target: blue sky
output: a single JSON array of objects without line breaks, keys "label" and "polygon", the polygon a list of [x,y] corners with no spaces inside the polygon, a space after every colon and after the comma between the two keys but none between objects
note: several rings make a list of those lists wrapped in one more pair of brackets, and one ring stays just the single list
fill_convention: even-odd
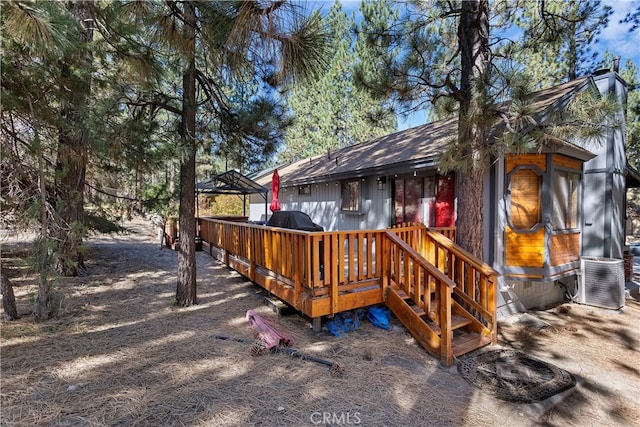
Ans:
[{"label": "blue sky", "polygon": [[[594,47],[600,58],[600,60],[607,49],[615,55],[621,56],[621,68],[626,63],[627,59],[631,59],[638,68],[640,68],[640,28],[632,33],[629,32],[630,24],[622,24],[618,22],[625,17],[627,13],[635,11],[640,5],[640,0],[603,0],[602,4],[611,6],[614,13],[610,18],[609,25],[598,37],[598,41]],[[426,112],[418,112],[406,120],[399,118],[399,129],[405,129],[405,128],[426,122]],[[344,10],[348,13],[353,11],[358,13],[360,4],[360,0],[341,0]],[[333,0],[317,0],[312,2],[314,8],[317,7],[325,11],[333,4]]]},{"label": "blue sky", "polygon": [[[607,5],[611,6],[614,12],[610,19],[609,25],[598,37],[599,40],[595,47],[597,51],[604,52],[607,48],[616,54],[622,56],[622,64],[628,58],[632,59],[637,66],[640,67],[640,28],[633,33],[629,33],[630,24],[622,24],[618,22],[628,14],[636,10],[640,4],[640,0],[602,0],[603,5]],[[360,4],[360,0],[341,0],[344,10],[350,13],[352,11],[358,13]],[[318,4],[321,8],[327,10],[333,4],[333,0],[320,1],[316,0],[314,3]]]},{"label": "blue sky", "polygon": [[625,17],[627,13],[632,12],[640,6],[640,1],[636,0],[632,1],[626,0],[605,0],[603,3],[612,7],[614,12],[610,19],[609,26],[599,35],[599,41],[596,45],[597,50],[603,52],[608,48],[612,52],[622,57],[621,64],[625,63],[627,59],[631,59],[637,67],[640,67],[640,28],[633,33],[629,33],[630,24],[620,24],[619,21]]}]

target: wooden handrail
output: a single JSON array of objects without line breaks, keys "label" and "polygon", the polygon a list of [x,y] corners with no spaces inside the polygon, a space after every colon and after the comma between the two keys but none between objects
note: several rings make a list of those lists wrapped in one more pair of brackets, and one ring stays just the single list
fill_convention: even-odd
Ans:
[{"label": "wooden handrail", "polygon": [[325,232],[309,232],[215,219],[199,218],[198,222],[204,248],[217,258],[299,310],[318,321],[321,316],[384,302],[388,285],[399,285],[427,313],[438,323],[442,339],[439,344],[442,358],[447,364],[451,364],[452,310],[458,315],[464,311],[472,318],[477,331],[492,336],[492,342],[497,343],[496,300],[497,273],[489,266],[477,260],[441,234],[443,230],[451,235],[451,229],[431,230],[420,224],[405,224],[385,230],[364,230]]},{"label": "wooden handrail", "polygon": [[386,231],[386,237],[399,246],[412,258],[412,260],[425,269],[437,279],[452,289],[456,287],[456,285],[452,280],[424,258],[395,233],[391,231]]},{"label": "wooden handrail", "polygon": [[465,301],[464,302],[470,305],[481,314],[485,317],[487,318],[491,318],[492,317],[492,313],[491,313],[482,306],[470,298],[467,294],[463,292],[458,289],[453,290],[457,296],[458,296]]},{"label": "wooden handrail", "polygon": [[[439,358],[449,367],[453,360],[453,353],[452,344],[453,340],[452,317],[452,293],[456,285],[449,277],[424,258],[405,241],[396,234],[397,229],[386,231],[385,238],[396,247],[396,257],[388,257],[391,264],[389,271],[396,274],[392,279],[401,290],[410,298],[417,309],[435,320],[439,328],[439,340],[435,339],[438,334],[435,330],[428,329],[423,331],[431,340],[439,341]],[[432,286],[436,296],[437,311],[432,313],[431,298]],[[404,256],[399,256],[401,250]]]},{"label": "wooden handrail", "polygon": [[[313,317],[317,313],[305,305],[305,300],[329,297],[329,304],[320,304],[323,308],[317,311],[320,315],[334,314],[353,308],[354,304],[376,304],[383,301],[381,270],[382,264],[381,251],[383,230],[362,230],[330,232],[310,232],[200,217],[200,236],[210,251],[215,250],[217,258],[254,281],[277,282],[273,289],[268,289],[299,310]],[[354,298],[354,291],[369,290],[369,296]],[[292,288],[289,293],[283,286]]]},{"label": "wooden handrail", "polygon": [[430,229],[421,224],[408,223],[393,227],[392,231],[405,240],[418,252],[447,276],[457,285],[453,293],[456,297],[458,302],[457,307],[472,316],[479,322],[478,327],[491,336],[493,344],[497,344],[497,280],[498,274],[493,268],[474,257],[467,251],[457,245],[445,236],[440,229]]},{"label": "wooden handrail", "polygon": [[456,240],[456,228],[454,227],[428,227],[428,229],[437,232],[441,234],[450,240],[455,242]]},{"label": "wooden handrail", "polygon": [[441,233],[430,229],[424,229],[429,236],[429,237],[451,252],[455,253],[456,257],[464,260],[468,264],[473,266],[477,270],[488,276],[491,275],[496,275],[497,273],[492,267],[485,263],[481,262],[476,258],[472,254],[456,244]]}]

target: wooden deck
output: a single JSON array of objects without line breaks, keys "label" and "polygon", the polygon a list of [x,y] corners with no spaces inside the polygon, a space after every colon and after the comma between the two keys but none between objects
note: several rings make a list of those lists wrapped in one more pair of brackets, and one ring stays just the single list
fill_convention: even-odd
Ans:
[{"label": "wooden deck", "polygon": [[424,348],[450,366],[454,357],[497,340],[496,317],[496,271],[476,260],[444,236],[454,236],[455,229],[428,229],[420,224],[408,224],[385,230],[322,232],[307,232],[205,218],[199,218],[198,222],[203,243],[203,250],[267,290],[313,320],[315,329],[319,327],[321,317],[385,302]]}]

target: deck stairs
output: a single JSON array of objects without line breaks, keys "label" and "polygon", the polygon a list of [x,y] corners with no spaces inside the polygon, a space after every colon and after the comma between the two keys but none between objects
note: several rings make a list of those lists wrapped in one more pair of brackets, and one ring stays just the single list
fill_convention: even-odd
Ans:
[{"label": "deck stairs", "polygon": [[[412,300],[410,296],[396,286],[390,286],[388,290],[386,304],[394,314],[409,331],[419,343],[437,357],[442,356],[435,353],[441,348],[442,330],[439,324],[437,313],[432,311],[428,313]],[[474,318],[464,310],[452,310],[450,328],[452,335],[452,349],[453,357],[457,357],[492,343],[491,337],[479,332]]]},{"label": "deck stairs", "polygon": [[[410,256],[414,258],[411,269],[401,268],[391,273],[385,296],[385,303],[418,342],[429,352],[440,359],[447,365],[451,365],[452,359],[495,342],[495,333],[483,320],[481,309],[443,272],[413,251],[402,256],[406,261]],[[432,272],[416,274],[411,271],[417,263]],[[426,279],[430,274],[440,277],[440,281]],[[397,242],[400,247],[404,247],[404,242]]]}]

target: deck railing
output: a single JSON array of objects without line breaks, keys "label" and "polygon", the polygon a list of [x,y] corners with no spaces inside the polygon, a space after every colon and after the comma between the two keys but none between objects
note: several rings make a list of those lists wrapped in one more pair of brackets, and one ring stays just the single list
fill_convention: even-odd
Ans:
[{"label": "deck railing", "polygon": [[493,268],[477,259],[445,236],[455,233],[447,228],[427,228],[421,224],[403,224],[391,228],[397,235],[431,264],[437,268],[456,284],[453,290],[454,310],[463,310],[473,315],[476,320],[482,325],[482,332],[491,335],[493,344],[497,343],[497,273]]},{"label": "deck railing", "polygon": [[396,228],[387,233],[385,252],[390,258],[388,275],[390,284],[409,300],[417,313],[423,314],[435,322],[439,331],[429,328],[420,328],[420,341],[432,353],[440,357],[447,365],[451,365],[453,332],[451,328],[452,302],[452,293],[456,286],[452,280],[430,263],[407,243],[399,234],[415,236],[419,229],[413,230],[409,233],[393,233],[400,229]]},{"label": "deck railing", "polygon": [[[428,229],[422,224],[402,224],[387,230],[320,232],[308,232],[268,227],[252,224],[201,218],[198,221],[204,250],[277,296],[301,312],[314,319],[314,328],[319,328],[320,317],[385,302],[389,284],[400,286],[427,314],[436,319],[445,340],[433,339],[433,343],[450,364],[451,354],[451,332],[449,328],[452,314],[467,312],[474,318],[477,331],[490,336],[496,343],[496,271],[478,261],[444,236],[454,236],[455,228]],[[437,295],[435,299],[423,297],[430,294]]]},{"label": "deck railing", "polygon": [[305,232],[257,225],[199,218],[200,233],[205,251],[272,292],[298,310],[314,318],[383,302],[380,268],[382,264],[380,246],[384,230],[327,232]]}]

